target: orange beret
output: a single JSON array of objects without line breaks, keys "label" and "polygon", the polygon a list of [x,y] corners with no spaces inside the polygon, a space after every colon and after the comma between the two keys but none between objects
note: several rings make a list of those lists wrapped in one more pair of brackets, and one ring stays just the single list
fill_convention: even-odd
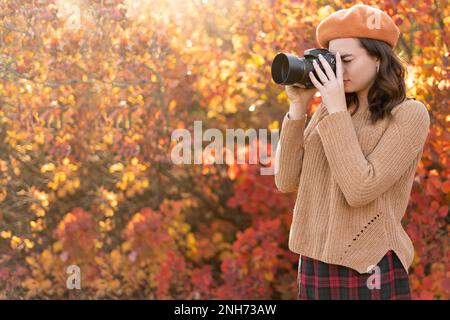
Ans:
[{"label": "orange beret", "polygon": [[358,4],[346,9],[341,9],[331,14],[320,22],[316,30],[316,38],[319,45],[323,48],[327,48],[330,40],[338,38],[342,38],[361,37],[375,39],[384,41],[393,48],[395,47],[400,33],[399,29],[389,15],[383,11],[377,8],[362,4]]}]

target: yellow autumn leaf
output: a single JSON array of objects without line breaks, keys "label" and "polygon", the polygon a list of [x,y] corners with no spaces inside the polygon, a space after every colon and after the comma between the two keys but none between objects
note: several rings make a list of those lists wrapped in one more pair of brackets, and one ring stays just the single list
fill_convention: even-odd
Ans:
[{"label": "yellow autumn leaf", "polygon": [[279,129],[279,122],[280,121],[276,120],[272,122],[271,122],[268,127],[270,130],[274,130]]},{"label": "yellow autumn leaf", "polygon": [[9,230],[5,230],[0,232],[0,236],[4,239],[8,239],[11,238],[12,234],[13,233]]}]

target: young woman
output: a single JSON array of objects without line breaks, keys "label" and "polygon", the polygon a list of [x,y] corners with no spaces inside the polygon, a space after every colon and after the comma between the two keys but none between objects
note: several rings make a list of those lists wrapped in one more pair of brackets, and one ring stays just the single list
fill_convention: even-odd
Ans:
[{"label": "young woman", "polygon": [[[316,88],[304,89],[293,86],[284,87],[290,102],[289,110],[284,117],[275,162],[275,182],[280,192],[297,192],[289,240],[289,248],[300,255],[298,274],[299,299],[411,299],[408,271],[414,256],[414,248],[401,223],[407,206],[417,166],[421,158],[430,123],[429,114],[423,103],[406,97],[404,78],[405,68],[393,52],[399,33],[397,26],[385,12],[366,5],[356,5],[351,8],[337,11],[321,22],[316,30],[317,42],[336,55],[336,75],[324,57],[319,57],[323,70],[314,62],[314,67],[319,79],[310,72],[310,79]],[[305,129],[307,105],[318,90],[321,94],[322,102]]]}]

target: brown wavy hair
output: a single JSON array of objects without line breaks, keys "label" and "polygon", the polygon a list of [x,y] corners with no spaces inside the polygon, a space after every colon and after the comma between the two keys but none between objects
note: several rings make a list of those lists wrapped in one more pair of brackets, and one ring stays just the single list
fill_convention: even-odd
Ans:
[{"label": "brown wavy hair", "polygon": [[[376,123],[377,121],[386,117],[392,119],[391,110],[406,99],[414,99],[406,97],[405,77],[407,72],[406,69],[406,62],[396,55],[388,44],[380,40],[365,38],[358,38],[362,47],[366,50],[369,55],[380,59],[380,64],[379,71],[373,84],[368,91],[368,101],[372,124]],[[351,93],[345,93],[347,106],[355,105],[355,109],[352,115],[356,113],[359,107],[359,103],[356,92]]]}]

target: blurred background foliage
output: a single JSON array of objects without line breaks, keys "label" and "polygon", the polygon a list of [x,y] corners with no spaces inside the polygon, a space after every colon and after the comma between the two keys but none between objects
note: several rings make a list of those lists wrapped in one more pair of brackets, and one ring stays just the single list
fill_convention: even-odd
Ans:
[{"label": "blurred background foliage", "polygon": [[[270,65],[275,53],[282,51],[301,55],[305,49],[316,47],[315,28],[322,19],[334,11],[352,6],[355,1],[211,0],[85,1],[18,0],[0,2],[0,297],[6,299],[132,299],[296,299],[298,255],[288,251],[287,243],[295,195],[277,192],[272,176],[260,174],[261,164],[220,164],[174,165],[169,157],[176,141],[171,140],[172,131],[181,127],[193,132],[193,120],[202,120],[204,128],[257,128],[278,129],[288,106],[283,89],[271,81]],[[402,32],[396,52],[408,62],[408,94],[425,103],[431,115],[431,129],[416,176],[404,223],[417,251],[409,276],[415,299],[449,299],[448,207],[450,192],[448,113],[448,45],[449,8],[446,0],[365,1],[392,15]],[[81,271],[81,290],[68,290],[66,267],[77,264]],[[321,99],[316,96],[307,113],[311,116]],[[270,150],[270,146],[255,140],[257,146]]]}]

